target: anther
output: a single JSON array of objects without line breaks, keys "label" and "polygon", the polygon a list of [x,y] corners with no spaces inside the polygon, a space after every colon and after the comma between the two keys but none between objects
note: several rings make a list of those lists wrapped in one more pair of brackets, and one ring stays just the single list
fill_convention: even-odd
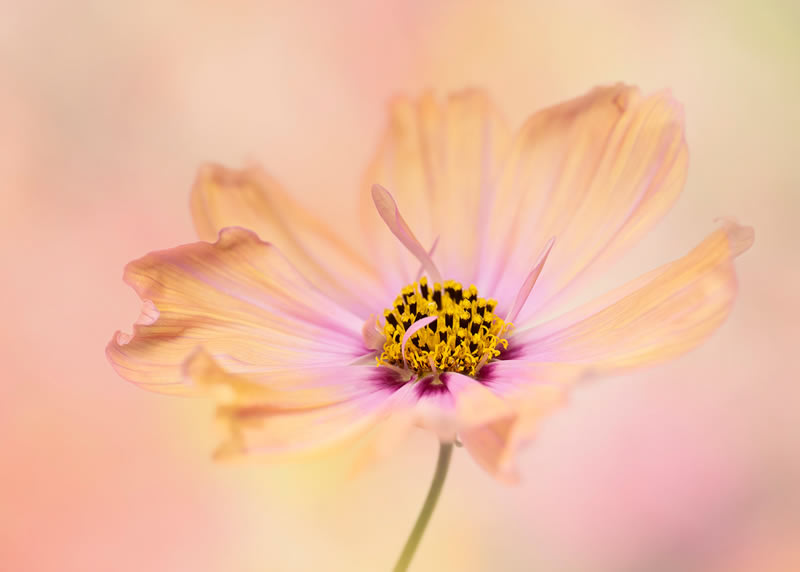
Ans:
[{"label": "anther", "polygon": [[452,297],[456,303],[460,303],[463,298],[463,291],[461,286],[459,283],[455,283],[454,286],[454,290]]},{"label": "anther", "polygon": [[437,282],[434,286],[433,296],[433,300],[436,304],[439,310],[443,309],[442,302],[442,296],[441,287]]},{"label": "anther", "polygon": [[473,320],[471,325],[470,330],[472,334],[478,334],[480,330],[483,319],[479,316],[476,316]]}]

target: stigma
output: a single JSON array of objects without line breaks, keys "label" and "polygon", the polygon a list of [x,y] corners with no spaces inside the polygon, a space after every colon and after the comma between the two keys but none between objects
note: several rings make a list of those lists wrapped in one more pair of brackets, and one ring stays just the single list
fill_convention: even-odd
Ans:
[{"label": "stigma", "polygon": [[[377,358],[378,365],[398,367],[421,376],[446,372],[456,372],[474,376],[483,365],[500,354],[500,347],[506,349],[509,343],[505,337],[512,324],[493,314],[498,301],[479,297],[477,289],[473,284],[465,290],[460,283],[450,280],[439,283],[430,284],[425,276],[418,281],[404,287],[391,308],[384,310],[382,327],[385,338],[382,354]],[[413,325],[423,319],[424,327]]]}]

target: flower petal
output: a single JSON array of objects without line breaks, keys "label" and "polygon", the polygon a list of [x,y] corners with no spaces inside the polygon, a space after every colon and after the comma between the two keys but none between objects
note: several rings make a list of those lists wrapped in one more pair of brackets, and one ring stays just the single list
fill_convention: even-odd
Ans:
[{"label": "flower petal", "polygon": [[[234,170],[210,164],[200,168],[191,196],[191,209],[196,229],[201,239],[213,242],[221,229],[231,226],[238,226],[252,230],[281,250],[313,284],[329,293],[335,300],[364,318],[380,304],[384,303],[386,298],[376,270],[363,254],[355,248],[360,242],[343,239],[339,230],[309,212],[291,197],[259,167],[251,166],[241,170]],[[359,284],[358,290],[352,288],[352,284]]]},{"label": "flower petal", "polygon": [[597,267],[631,245],[665,213],[680,193],[686,176],[687,158],[682,113],[678,104],[666,93],[642,98],[635,88],[619,85],[596,89],[584,96],[534,114],[517,135],[501,177],[491,210],[489,238],[485,245],[481,284],[497,297],[513,295],[538,253],[529,246],[544,244],[549,237],[556,236],[556,243],[534,292],[519,318],[521,324],[589,270]]},{"label": "flower petal", "polygon": [[565,316],[517,334],[513,339],[514,360],[583,364],[594,371],[618,370],[658,362],[685,352],[697,345],[711,334],[728,315],[736,294],[736,280],[733,259],[753,243],[753,229],[727,221],[686,256],[647,274],[612,293]]},{"label": "flower petal", "polygon": [[401,354],[403,358],[404,367],[407,368],[406,347],[408,342],[413,335],[418,331],[429,324],[438,319],[438,316],[428,316],[428,317],[417,320],[403,335],[401,347]]},{"label": "flower petal", "polygon": [[596,301],[563,317],[539,326],[516,332],[510,341],[510,350],[499,360],[487,364],[480,372],[480,381],[512,408],[513,415],[496,419],[483,425],[462,430],[461,439],[478,463],[500,480],[512,483],[519,479],[515,461],[518,450],[534,437],[542,419],[563,403],[572,385],[589,376],[660,361],[688,350],[710,334],[727,315],[735,295],[735,276],[732,259],[749,248],[753,241],[752,229],[725,220],[722,227],[685,257],[648,274]]},{"label": "flower petal", "polygon": [[112,364],[122,377],[151,389],[169,392],[187,391],[181,368],[185,360],[199,345],[209,351],[224,369],[233,372],[261,372],[334,364],[344,364],[368,352],[361,337],[361,320],[338,306],[304,279],[274,246],[263,242],[250,230],[232,228],[223,230],[216,244],[200,242],[150,254],[126,266],[125,279],[145,302],[146,310],[134,329],[133,336],[118,333],[107,346],[107,354]]},{"label": "flower petal", "polygon": [[[423,268],[429,275],[434,282],[442,282],[442,277],[428,252],[419,242],[402,216],[394,199],[390,193],[380,185],[376,184],[372,188],[371,192],[376,209],[392,233],[408,251],[418,259]],[[438,240],[436,240],[430,251],[438,244]]]},{"label": "flower petal", "polygon": [[[358,442],[363,446],[365,438],[389,415],[396,390],[385,383],[386,371],[373,366],[325,366],[274,372],[267,383],[256,383],[250,374],[234,374],[224,370],[207,352],[201,350],[192,354],[185,364],[186,375],[198,386],[216,396],[218,402],[217,417],[225,426],[228,436],[215,454],[215,458],[224,459],[246,455],[258,455],[281,459],[314,456]],[[304,391],[302,387],[331,388],[330,398],[326,401]],[[297,400],[290,402],[286,399],[287,391],[277,390],[272,386],[276,384],[296,387]]]},{"label": "flower petal", "polygon": [[404,396],[398,391],[394,399],[393,415],[410,413],[414,425],[437,435],[440,441],[448,442],[460,439],[477,462],[493,476],[504,482],[513,483],[518,480],[518,472],[515,464],[517,451],[534,436],[543,417],[562,403],[567,391],[579,373],[577,368],[560,364],[532,364],[520,362],[494,362],[485,366],[485,373],[480,381],[464,375],[450,372],[441,374],[439,383],[431,377],[403,386]]},{"label": "flower petal", "polygon": [[475,379],[461,374],[448,372],[441,374],[439,382],[435,382],[435,378],[430,377],[411,384],[414,390],[407,398],[406,403],[413,410],[413,419],[416,426],[432,431],[444,442],[454,441],[460,433],[506,417],[513,416],[514,412],[507,403]]},{"label": "flower petal", "polygon": [[506,317],[504,322],[512,323],[516,320],[518,316],[525,304],[541,272],[554,243],[554,238],[551,238],[548,242],[520,288]]},{"label": "flower petal", "polygon": [[391,190],[411,227],[424,247],[429,249],[439,235],[442,239],[437,248],[436,259],[443,274],[454,279],[469,281],[478,267],[479,245],[485,231],[485,216],[489,192],[499,170],[499,165],[508,145],[510,135],[483,91],[466,91],[452,96],[441,106],[430,93],[415,102],[400,98],[391,105],[389,126],[376,156],[365,175],[362,214],[369,243],[376,258],[386,262],[383,269],[389,283],[401,286],[413,280],[418,263],[400,247],[375,214],[369,192],[373,184],[379,184]]},{"label": "flower petal", "polygon": [[578,379],[580,372],[576,367],[560,364],[536,364],[513,361],[497,361],[486,365],[481,372],[481,381],[485,388],[504,402],[510,413],[462,430],[460,436],[466,448],[479,464],[501,482],[516,484],[520,477],[516,461],[520,449],[535,437],[544,418],[562,405],[566,399],[569,390]]}]

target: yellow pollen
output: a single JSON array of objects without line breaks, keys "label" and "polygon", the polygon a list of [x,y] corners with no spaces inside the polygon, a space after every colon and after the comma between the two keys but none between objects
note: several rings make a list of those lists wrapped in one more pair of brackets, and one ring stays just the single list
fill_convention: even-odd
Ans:
[{"label": "yellow pollen", "polygon": [[[500,354],[499,346],[508,348],[508,342],[505,336],[512,325],[493,314],[497,304],[495,300],[479,298],[477,288],[472,284],[465,290],[460,283],[450,280],[430,286],[425,276],[419,281],[404,287],[391,308],[384,311],[384,322],[382,326],[386,339],[382,353],[377,359],[378,365],[406,367],[420,375],[448,371],[474,375],[480,367]],[[428,317],[438,318],[413,333],[407,341],[405,349],[405,363],[402,351],[403,339],[406,332],[414,323]]]}]

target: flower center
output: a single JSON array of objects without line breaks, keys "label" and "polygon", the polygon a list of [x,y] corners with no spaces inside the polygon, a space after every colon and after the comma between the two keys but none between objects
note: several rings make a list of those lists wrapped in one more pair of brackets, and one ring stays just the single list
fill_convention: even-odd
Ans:
[{"label": "flower center", "polygon": [[381,354],[377,361],[379,365],[393,366],[415,371],[420,375],[448,371],[475,375],[477,370],[500,353],[498,345],[508,348],[508,341],[503,337],[512,325],[493,314],[497,301],[479,298],[477,289],[473,284],[466,290],[457,282],[450,280],[430,286],[424,276],[420,281],[404,287],[391,308],[384,311],[385,324],[383,328],[386,340]]}]

